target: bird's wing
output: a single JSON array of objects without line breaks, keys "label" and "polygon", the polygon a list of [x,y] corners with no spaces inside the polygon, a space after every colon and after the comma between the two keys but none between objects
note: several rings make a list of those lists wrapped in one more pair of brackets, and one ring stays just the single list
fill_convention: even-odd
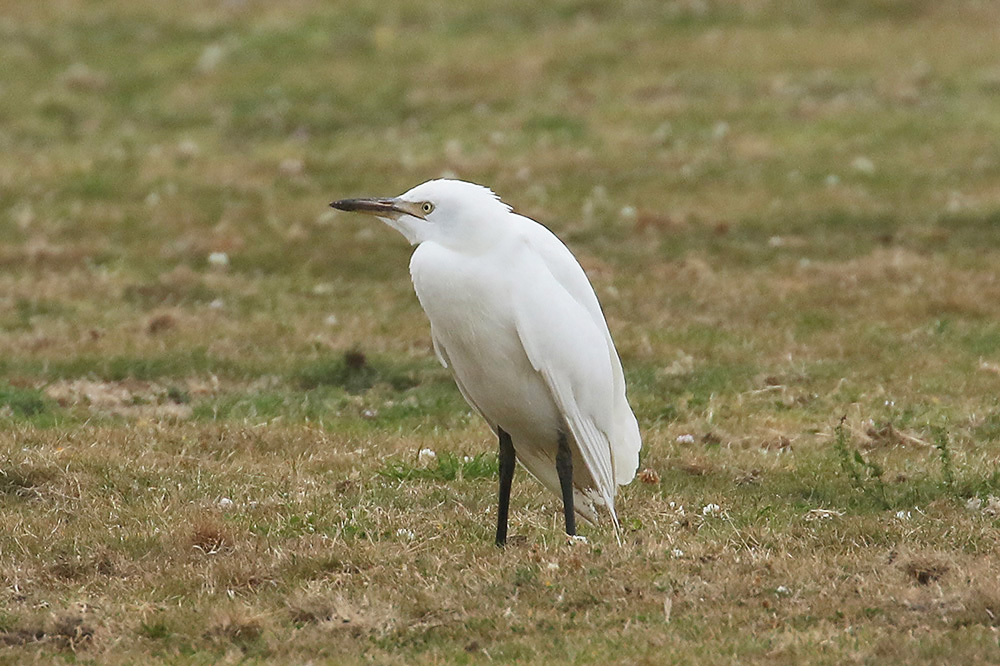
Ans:
[{"label": "bird's wing", "polygon": [[518,247],[515,263],[517,278],[511,284],[515,324],[523,348],[531,364],[544,380],[565,421],[595,487],[582,490],[596,501],[607,506],[617,526],[614,510],[615,473],[610,439],[614,430],[613,407],[613,369],[606,348],[605,334],[590,312],[558,278],[529,238]]},{"label": "bird's wing", "polygon": [[476,410],[488,424],[493,432],[496,433],[497,425],[493,420],[489,418],[472,397],[470,393],[464,385],[458,374],[454,371],[446,348],[435,333],[432,324],[431,331],[432,343],[435,354],[442,366],[446,368],[452,369],[452,376],[461,394],[468,404]]},{"label": "bird's wing", "polygon": [[612,452],[613,478],[618,485],[628,484],[634,477],[637,469],[641,438],[635,417],[627,401],[624,372],[602,310],[593,288],[583,270],[568,248],[547,228],[528,218],[518,216],[522,232],[522,236],[552,276],[589,315],[590,319],[603,336],[611,366],[613,390],[613,425],[609,434]]},{"label": "bird's wing", "polygon": [[450,368],[451,366],[450,360],[447,355],[444,346],[434,331],[433,323],[431,326],[431,335],[433,350],[437,359],[444,368]]}]

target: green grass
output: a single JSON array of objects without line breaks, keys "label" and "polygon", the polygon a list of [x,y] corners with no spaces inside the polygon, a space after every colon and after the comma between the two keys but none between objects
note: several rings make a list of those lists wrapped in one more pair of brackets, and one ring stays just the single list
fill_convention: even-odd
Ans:
[{"label": "green grass", "polygon": [[[754,2],[415,2],[385,7],[362,3],[128,3],[106,0],[84,6],[11,3],[0,31],[0,344],[0,663],[663,663],[996,663],[998,622],[1000,295],[999,113],[995,35],[1000,16],[992,3],[913,0]],[[591,544],[568,546],[561,537],[559,500],[517,471],[508,549],[493,548],[497,443],[433,356],[427,324],[407,278],[408,246],[393,230],[327,208],[336,197],[396,194],[445,172],[490,185],[511,205],[554,230],[582,261],[609,316],[643,434],[642,479],[621,490],[622,547],[605,525],[583,527]]]},{"label": "green grass", "polygon": [[42,392],[35,389],[18,388],[8,384],[0,387],[0,407],[6,408],[12,417],[29,418],[41,415],[48,411],[49,404]]},{"label": "green grass", "polygon": [[453,481],[461,479],[495,478],[498,473],[498,466],[495,457],[484,454],[460,457],[452,453],[444,453],[439,456],[435,455],[433,464],[422,466],[399,460],[390,460],[378,473],[387,478],[406,481],[418,479],[445,481]]}]

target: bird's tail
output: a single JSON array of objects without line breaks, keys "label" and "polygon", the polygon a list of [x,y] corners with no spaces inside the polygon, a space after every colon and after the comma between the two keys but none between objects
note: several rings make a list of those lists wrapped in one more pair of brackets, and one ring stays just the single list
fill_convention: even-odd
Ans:
[{"label": "bird's tail", "polygon": [[[586,516],[592,524],[598,524],[597,515],[594,511],[596,507],[604,507],[608,512],[611,518],[613,528],[617,542],[619,546],[623,545],[622,534],[623,536],[623,530],[615,509],[614,496],[608,493],[602,493],[596,489],[592,489],[584,495],[587,498],[588,502],[582,505],[590,510],[591,516]],[[580,506],[579,502],[576,506],[578,511]]]},{"label": "bird's tail", "polygon": [[622,528],[612,501],[606,505],[612,521],[614,533],[619,547],[623,545],[622,536]]}]

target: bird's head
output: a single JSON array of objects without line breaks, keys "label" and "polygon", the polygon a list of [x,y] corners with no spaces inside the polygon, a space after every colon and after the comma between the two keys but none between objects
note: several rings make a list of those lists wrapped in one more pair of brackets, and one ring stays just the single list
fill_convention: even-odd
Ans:
[{"label": "bird's head", "polygon": [[334,201],[329,205],[339,210],[366,213],[375,216],[404,235],[411,244],[415,245],[427,240],[433,240],[449,246],[484,239],[491,228],[495,228],[499,218],[512,210],[498,198],[489,188],[461,180],[440,179],[426,182],[395,198],[365,198]]}]

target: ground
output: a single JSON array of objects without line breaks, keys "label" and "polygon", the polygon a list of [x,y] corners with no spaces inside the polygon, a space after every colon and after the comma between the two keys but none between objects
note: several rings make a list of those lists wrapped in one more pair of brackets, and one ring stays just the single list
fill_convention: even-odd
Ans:
[{"label": "ground", "polygon": [[[0,383],[0,663],[382,663],[971,664],[1000,662],[1000,150],[1000,9],[975,0],[593,2],[327,3],[317,0],[144,3],[63,1],[6,4],[0,29]],[[588,269],[618,344],[644,440],[640,477],[620,493],[623,545],[606,525],[582,527],[589,543],[566,544],[557,500],[519,470],[514,483],[509,547],[493,547],[497,444],[433,358],[428,327],[407,279],[407,244],[392,229],[326,208],[333,198],[399,193],[442,173],[481,182],[561,236]]]}]

